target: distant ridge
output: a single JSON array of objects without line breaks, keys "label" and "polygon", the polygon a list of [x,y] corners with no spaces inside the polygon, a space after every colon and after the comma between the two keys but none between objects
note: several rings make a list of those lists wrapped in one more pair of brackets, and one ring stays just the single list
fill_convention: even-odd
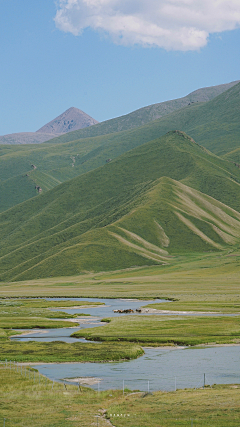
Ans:
[{"label": "distant ridge", "polygon": [[137,128],[158,119],[173,113],[176,111],[194,104],[207,103],[239,83],[240,80],[215,86],[198,89],[184,97],[155,104],[143,107],[128,114],[102,122],[93,127],[90,127],[62,135],[57,139],[51,142],[57,143],[70,142],[81,138],[85,138],[105,135]]},{"label": "distant ridge", "polygon": [[196,103],[208,102],[240,82],[239,80],[228,83],[210,87],[201,88],[194,91],[184,97],[143,107],[128,114],[99,123],[94,119],[79,109],[72,107],[42,127],[36,132],[31,132],[17,133],[0,136],[0,144],[8,145],[31,144],[36,144],[48,141],[54,139],[53,143],[63,143],[73,141],[82,138],[94,137],[127,130],[133,129],[170,114],[187,106]]},{"label": "distant ridge", "polygon": [[37,144],[42,143],[59,136],[69,132],[79,130],[93,125],[98,123],[97,121],[79,109],[72,107],[45,125],[35,132],[26,132],[16,133],[0,136],[0,144],[16,145],[25,144]]},{"label": "distant ridge", "polygon": [[14,145],[31,144],[39,144],[61,135],[63,134],[50,134],[46,133],[28,132],[19,132],[21,133],[16,133],[4,135],[5,136],[0,136],[0,144]]},{"label": "distant ridge", "polygon": [[38,133],[57,134],[62,134],[88,127],[98,123],[98,121],[94,119],[81,110],[73,107],[71,107],[63,113],[42,127],[37,131]]}]

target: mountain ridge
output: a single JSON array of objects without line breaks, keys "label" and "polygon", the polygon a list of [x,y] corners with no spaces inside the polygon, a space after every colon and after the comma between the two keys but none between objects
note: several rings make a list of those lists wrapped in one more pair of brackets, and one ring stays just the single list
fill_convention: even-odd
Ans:
[{"label": "mountain ridge", "polygon": [[86,138],[100,136],[132,129],[139,127],[156,120],[159,118],[166,116],[182,108],[197,102],[208,102],[234,86],[240,82],[238,79],[237,81],[215,86],[198,89],[192,92],[184,97],[147,106],[136,110],[125,115],[102,122],[101,122],[95,127],[73,132],[56,139],[54,138],[51,142],[55,142],[60,143],[73,141],[82,138]]},{"label": "mountain ridge", "polygon": [[[60,143],[52,142],[35,145],[14,146],[4,145],[0,146],[0,189],[1,193],[0,206],[0,211],[4,211],[12,206],[38,194],[37,188],[40,187],[43,193],[68,180],[101,166],[134,148],[165,134],[170,130],[177,128],[191,135],[197,142],[212,150],[216,154],[223,154],[231,151],[231,156],[225,158],[237,168],[239,164],[239,144],[240,126],[239,119],[240,97],[240,82],[212,100],[205,103],[197,103],[191,104],[161,118],[137,128],[112,134]],[[9,190],[13,196],[9,197]]]},{"label": "mountain ridge", "polygon": [[[201,102],[207,102],[240,82],[240,80],[224,84],[197,89],[184,97],[147,106],[136,110],[122,116],[99,123],[82,111],[72,107],[45,125],[35,132],[24,132],[0,136],[0,144],[36,144],[48,141],[60,143],[72,141],[81,138],[93,137],[135,128],[167,115],[192,103]],[[85,131],[74,130],[73,127],[69,130],[59,139],[59,133],[62,133],[62,128],[55,128],[55,132],[51,124],[57,121],[62,116],[64,120],[64,115],[72,109],[80,112],[86,115],[87,125],[83,128]],[[71,124],[71,120],[67,119],[65,129]],[[88,117],[95,122],[89,125]]]},{"label": "mountain ridge", "polygon": [[162,137],[142,145],[124,154],[112,162],[57,186],[44,194],[16,206],[0,214],[0,280],[22,280],[50,276],[79,274],[85,271],[101,271],[138,266],[169,263],[173,257],[182,254],[218,251],[235,246],[240,240],[240,171],[228,162],[219,158],[194,142],[192,138],[180,131],[172,131]]}]

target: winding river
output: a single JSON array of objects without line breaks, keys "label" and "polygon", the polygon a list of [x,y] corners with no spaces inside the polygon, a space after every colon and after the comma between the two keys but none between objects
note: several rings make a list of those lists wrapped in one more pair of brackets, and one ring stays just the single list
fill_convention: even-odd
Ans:
[{"label": "winding river", "polygon": [[[123,387],[133,390],[149,391],[162,390],[168,391],[177,388],[195,388],[208,384],[223,384],[240,383],[240,346],[236,345],[195,348],[174,347],[144,348],[145,354],[141,357],[135,360],[121,362],[101,363],[63,363],[35,365],[40,373],[55,381],[78,381],[83,384],[88,384],[97,390],[118,389]],[[37,340],[46,341],[61,340],[66,342],[85,341],[69,337],[73,332],[82,328],[101,326],[100,320],[105,317],[124,316],[124,314],[114,313],[113,310],[130,308],[135,310],[150,303],[163,302],[163,300],[146,301],[140,300],[77,298],[71,298],[72,301],[79,301],[102,302],[106,305],[92,308],[81,308],[62,309],[60,310],[71,314],[80,313],[90,314],[92,317],[79,317],[80,326],[76,328],[51,329],[47,331],[36,331],[13,338],[20,341]]]}]

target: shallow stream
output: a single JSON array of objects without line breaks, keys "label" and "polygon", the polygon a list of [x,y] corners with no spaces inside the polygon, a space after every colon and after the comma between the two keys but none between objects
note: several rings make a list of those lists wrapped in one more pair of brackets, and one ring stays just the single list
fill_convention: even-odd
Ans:
[{"label": "shallow stream", "polygon": [[[83,378],[96,379],[91,387],[101,390],[120,388],[124,387],[133,390],[149,391],[160,390],[173,390],[177,388],[191,388],[203,386],[204,382],[210,385],[215,383],[222,384],[240,383],[240,346],[227,346],[196,348],[145,348],[145,354],[136,360],[120,362],[98,363],[64,363],[35,365],[40,373],[55,381],[77,378]],[[66,342],[85,341],[84,339],[77,339],[70,337],[73,332],[82,328],[101,326],[101,319],[107,317],[124,316],[125,314],[114,313],[113,310],[130,308],[134,310],[148,304],[167,301],[161,300],[147,301],[139,300],[109,299],[83,298],[70,299],[74,301],[102,302],[106,305],[89,308],[56,309],[72,314],[78,314],[83,313],[93,315],[89,317],[79,317],[80,327],[74,328],[50,329],[46,331],[35,331],[13,338],[20,341],[36,340],[45,341],[61,340]],[[71,298],[62,298],[66,300]]]}]

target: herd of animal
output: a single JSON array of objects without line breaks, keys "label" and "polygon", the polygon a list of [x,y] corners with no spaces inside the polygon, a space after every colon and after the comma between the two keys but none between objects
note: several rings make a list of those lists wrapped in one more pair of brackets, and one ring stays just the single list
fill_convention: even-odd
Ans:
[{"label": "herd of animal", "polygon": [[[134,313],[134,310],[130,309],[126,309],[122,310],[121,309],[117,309],[112,311],[115,313]],[[136,309],[136,312],[141,313],[142,310],[140,309]]]}]

